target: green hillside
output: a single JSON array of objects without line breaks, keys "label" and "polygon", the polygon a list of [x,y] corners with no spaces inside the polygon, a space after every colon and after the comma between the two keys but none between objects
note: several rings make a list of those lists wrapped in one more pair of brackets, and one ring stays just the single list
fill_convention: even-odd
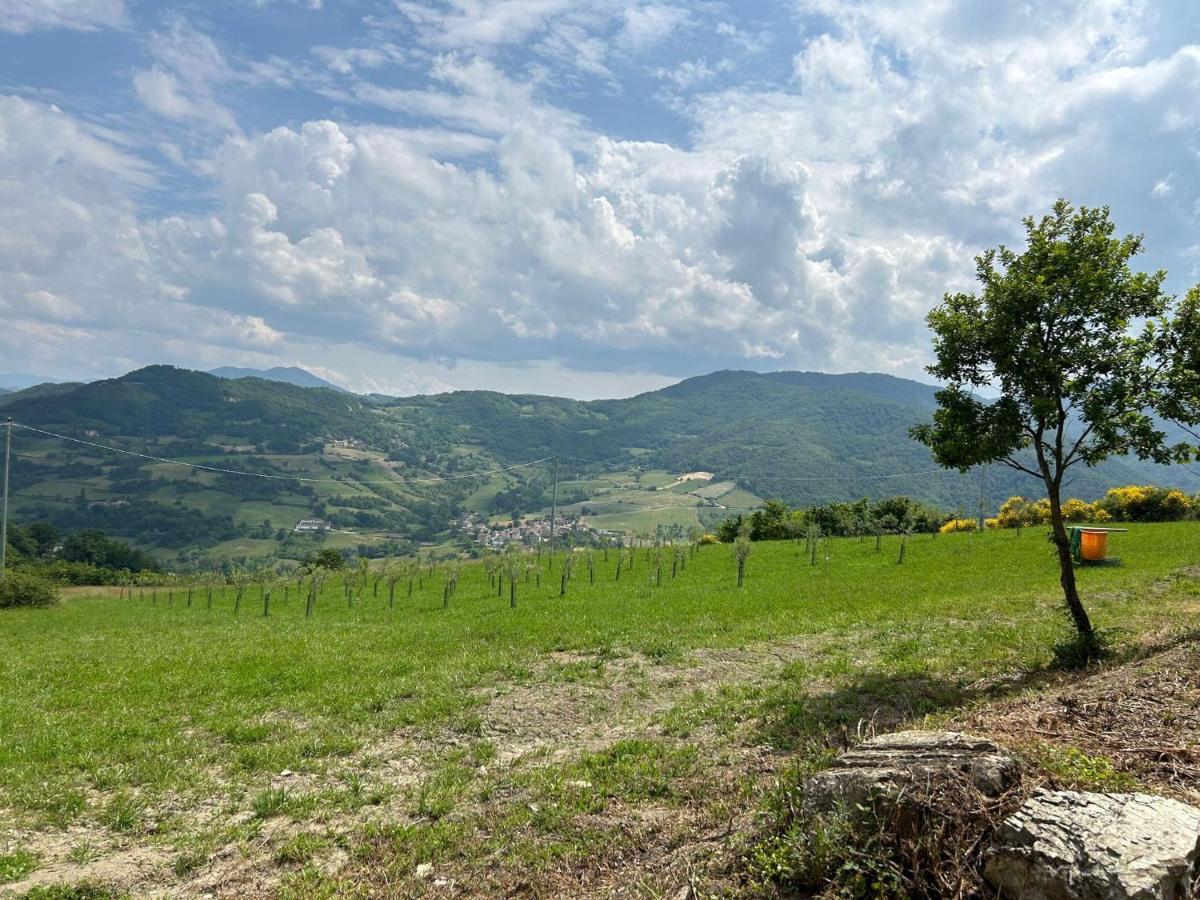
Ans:
[{"label": "green hillside", "polygon": [[[884,375],[849,374],[718,372],[628,399],[591,402],[477,391],[405,398],[369,397],[254,378],[229,379],[165,366],[154,366],[91,384],[41,385],[0,397],[0,412],[24,426],[122,450],[117,453],[19,428],[14,436],[13,507],[17,521],[47,520],[65,529],[97,527],[180,562],[237,557],[302,556],[316,541],[339,547],[400,551],[451,541],[451,519],[465,511],[499,520],[547,513],[553,490],[549,463],[497,471],[548,457],[560,457],[560,509],[601,529],[646,531],[665,526],[711,525],[730,512],[772,496],[797,504],[908,494],[950,510],[976,510],[981,494],[990,509],[1012,493],[1038,494],[1031,480],[1000,467],[967,476],[940,470],[906,431],[934,409],[933,387]],[[1200,479],[1187,470],[1120,459],[1076,474],[1068,493],[1090,499],[1113,485],[1137,482],[1200,488]],[[312,517],[331,526],[319,534],[294,532],[295,524]],[[710,484],[676,484],[678,475],[700,471],[713,475]]]},{"label": "green hillside", "polygon": [[[510,462],[551,454],[573,457],[572,465],[581,470],[641,466],[680,472],[703,470],[736,482],[754,494],[804,504],[866,496],[906,494],[950,508],[975,509],[981,494],[991,507],[1014,493],[1036,493],[1026,476],[998,466],[965,476],[937,469],[926,449],[908,437],[909,426],[932,416],[935,387],[880,374],[760,373],[725,371],[686,380],[664,389],[621,400],[584,402],[473,391],[384,402],[384,408],[404,419],[442,428]],[[1198,487],[1200,479],[1186,469],[1164,468],[1134,460],[1113,460],[1094,470],[1078,470],[1069,490],[1080,497],[1097,497],[1114,484],[1142,482]]]}]

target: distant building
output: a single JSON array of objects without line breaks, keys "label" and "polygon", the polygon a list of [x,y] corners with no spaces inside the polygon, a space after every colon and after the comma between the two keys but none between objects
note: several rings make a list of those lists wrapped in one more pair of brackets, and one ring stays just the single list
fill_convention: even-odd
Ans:
[{"label": "distant building", "polygon": [[301,519],[294,527],[294,532],[315,532],[330,529],[330,523],[324,520],[316,519]]}]

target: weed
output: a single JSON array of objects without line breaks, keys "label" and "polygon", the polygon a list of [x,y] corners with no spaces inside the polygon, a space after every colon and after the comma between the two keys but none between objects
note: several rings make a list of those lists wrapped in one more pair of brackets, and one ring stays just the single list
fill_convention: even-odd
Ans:
[{"label": "weed", "polygon": [[99,848],[94,845],[91,841],[85,839],[78,842],[71,847],[67,854],[67,858],[69,861],[79,865],[85,864],[94,860],[99,856]]},{"label": "weed", "polygon": [[251,802],[251,809],[256,819],[264,820],[282,814],[289,804],[290,796],[287,788],[268,788],[255,795]]},{"label": "weed", "polygon": [[284,865],[307,864],[320,852],[328,846],[328,840],[321,836],[309,833],[301,833],[286,841],[277,848],[274,858],[277,864]]},{"label": "weed", "polygon": [[57,884],[36,886],[25,894],[23,900],[122,900],[128,895],[100,883],[89,881],[82,881],[74,884]]},{"label": "weed", "polygon": [[209,861],[210,851],[206,848],[194,847],[179,852],[174,859],[172,868],[177,877],[183,878],[205,865]]},{"label": "weed", "polygon": [[36,869],[38,865],[38,857],[30,851],[20,849],[0,856],[0,883],[16,881],[21,879],[30,872]]},{"label": "weed", "polygon": [[1118,792],[1131,790],[1137,787],[1137,780],[1128,773],[1116,770],[1108,757],[1089,755],[1076,747],[1063,747],[1039,742],[1031,748],[1031,752],[1038,764],[1063,788],[1107,792]]},{"label": "weed", "polygon": [[117,832],[132,832],[142,824],[144,812],[143,803],[129,791],[121,791],[110,799],[104,809],[100,819],[102,824]]}]

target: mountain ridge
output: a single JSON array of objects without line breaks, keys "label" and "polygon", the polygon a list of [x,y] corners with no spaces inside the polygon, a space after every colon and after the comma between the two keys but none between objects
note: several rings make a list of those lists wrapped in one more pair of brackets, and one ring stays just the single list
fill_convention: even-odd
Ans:
[{"label": "mountain ridge", "polygon": [[[344,527],[412,541],[444,540],[452,518],[463,510],[531,514],[548,505],[550,470],[545,464],[488,476],[496,470],[556,456],[579,504],[598,476],[611,472],[706,471],[754,496],[802,504],[907,494],[950,512],[994,508],[1009,495],[1041,496],[1036,480],[996,465],[964,475],[939,468],[907,429],[933,414],[935,387],[883,374],[720,371],[628,398],[590,401],[474,390],[407,397],[364,396],[250,377],[231,379],[169,366],[149,366],[112,379],[77,385],[43,385],[0,397],[0,410],[23,424],[157,458],[272,477],[265,479],[224,475],[90,449],[24,432],[14,466],[14,498],[21,517],[46,516],[66,526],[101,525],[150,546],[181,548],[203,544],[206,532],[276,541],[301,518],[322,518]],[[1200,479],[1183,470],[1118,459],[1074,472],[1067,493],[1091,500],[1113,485],[1145,482],[1200,489]],[[122,503],[137,505],[121,514],[107,511]]]},{"label": "mountain ridge", "polygon": [[262,369],[223,366],[208,371],[208,374],[221,378],[231,380],[254,378],[312,388],[325,388],[344,393],[352,393],[300,367],[292,366]]}]

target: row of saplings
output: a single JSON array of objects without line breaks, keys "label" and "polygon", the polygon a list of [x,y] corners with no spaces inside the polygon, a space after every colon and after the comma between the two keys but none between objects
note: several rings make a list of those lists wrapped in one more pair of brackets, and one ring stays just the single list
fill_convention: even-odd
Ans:
[{"label": "row of saplings", "polygon": [[[235,615],[252,603],[269,617],[273,603],[303,596],[306,618],[313,617],[319,597],[336,584],[349,609],[368,596],[393,607],[399,593],[410,598],[417,592],[424,592],[426,583],[440,582],[443,607],[448,607],[458,588],[464,569],[463,560],[425,561],[414,559],[391,559],[373,569],[364,557],[351,566],[333,551],[314,557],[298,570],[285,574],[268,569],[245,569],[202,577],[146,575],[118,588],[119,598],[147,601],[151,606],[203,606],[209,609],[232,598]],[[636,571],[645,574],[647,586],[661,587],[664,577],[677,578],[706,541],[699,532],[688,543],[647,543],[644,547],[616,546],[569,551],[564,554],[525,551],[512,544],[502,553],[485,553],[478,567],[486,577],[490,588],[515,608],[521,583],[541,588],[544,577],[554,577],[559,595],[566,597],[571,580],[582,576],[595,585],[601,564],[607,564],[614,582]],[[22,573],[11,573],[0,585],[0,599],[7,588],[31,600],[0,604],[4,606],[46,606],[58,601],[58,588],[50,582]]]}]

